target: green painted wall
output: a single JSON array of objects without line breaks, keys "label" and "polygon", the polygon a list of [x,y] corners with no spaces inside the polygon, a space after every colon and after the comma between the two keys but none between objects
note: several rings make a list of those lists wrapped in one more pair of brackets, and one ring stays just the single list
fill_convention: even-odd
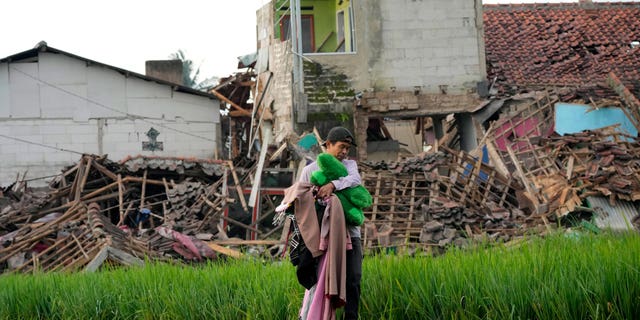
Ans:
[{"label": "green painted wall", "polygon": [[[308,0],[306,1],[301,1],[301,6],[313,6],[314,8],[313,12],[314,18],[315,37],[316,51],[320,47],[325,39],[333,34],[333,38],[335,39],[336,22],[335,15],[336,10],[334,1],[312,0]],[[331,49],[331,43],[335,43],[334,39],[332,42],[330,38],[321,52],[326,52],[326,49]]]},{"label": "green painted wall", "polygon": [[[351,44],[351,34],[349,16],[349,12],[350,0],[343,0],[341,5],[339,0],[301,0],[300,5],[303,10],[301,10],[301,15],[312,15],[314,24],[314,39],[316,52],[335,52],[338,45],[336,16],[337,12],[343,10],[345,18],[345,48],[347,52],[351,51],[353,47]],[[277,0],[275,8],[276,12],[274,29],[276,38],[280,38],[280,30],[281,26],[280,19],[283,15],[288,15],[291,11],[279,10],[277,8],[285,7],[289,8],[290,0]],[[304,10],[305,7],[314,9]]]}]

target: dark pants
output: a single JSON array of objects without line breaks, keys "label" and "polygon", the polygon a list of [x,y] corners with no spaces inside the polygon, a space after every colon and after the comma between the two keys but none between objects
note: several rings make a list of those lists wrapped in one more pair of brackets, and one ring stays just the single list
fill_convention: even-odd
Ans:
[{"label": "dark pants", "polygon": [[362,273],[362,264],[363,256],[361,240],[360,238],[351,238],[353,250],[346,250],[346,304],[344,308],[344,319],[358,319],[358,314],[360,295],[360,285]]}]

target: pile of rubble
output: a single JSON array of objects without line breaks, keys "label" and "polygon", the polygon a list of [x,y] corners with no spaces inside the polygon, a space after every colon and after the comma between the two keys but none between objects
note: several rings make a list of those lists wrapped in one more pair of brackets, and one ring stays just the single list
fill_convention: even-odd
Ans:
[{"label": "pile of rubble", "polygon": [[23,181],[3,189],[0,199],[0,272],[8,272],[96,270],[107,260],[123,264],[142,264],[145,257],[156,259],[179,259],[191,261],[217,257],[216,252],[200,239],[227,238],[219,226],[228,200],[223,183],[228,168],[224,162],[194,159],[139,157],[126,159],[121,163],[115,163],[103,157],[84,155],[76,165],[66,169],[52,182],[47,190],[30,190]]},{"label": "pile of rubble", "polygon": [[[272,170],[251,162],[245,168],[239,162],[165,157],[131,157],[117,163],[100,156],[84,155],[77,164],[62,171],[46,190],[32,190],[22,181],[0,190],[0,273],[11,272],[96,270],[107,261],[125,265],[142,264],[145,258],[196,261],[218,258],[219,254],[238,256],[242,254],[225,245],[272,245],[269,250],[252,250],[260,254],[281,255],[289,228],[287,224],[264,229],[287,186],[276,188],[250,180],[259,166],[264,175]],[[611,203],[640,200],[640,143],[637,138],[621,133],[615,126],[559,136],[553,132],[553,105],[560,100],[554,93],[545,91],[531,96],[529,102],[492,123],[482,139],[479,148],[470,153],[451,149],[446,141],[432,151],[394,162],[360,163],[363,184],[373,196],[373,205],[364,210],[363,243],[366,249],[397,247],[423,248],[443,250],[451,245],[462,246],[475,239],[492,239],[506,242],[531,233],[542,234],[553,228],[569,213],[596,211],[582,205],[590,197],[604,197]],[[252,207],[245,196],[256,188],[257,200]],[[238,239],[229,239],[231,226],[242,230]],[[637,214],[630,222],[638,227],[640,220]],[[626,114],[640,117],[638,112],[630,110]],[[274,155],[288,148],[282,145]]]},{"label": "pile of rubble", "polygon": [[[412,247],[444,248],[451,244],[462,245],[475,238],[487,238],[508,241],[529,233],[542,234],[553,228],[568,214],[595,211],[583,205],[588,197],[607,197],[613,206],[618,201],[636,201],[640,199],[640,140],[622,133],[615,126],[561,136],[553,133],[553,107],[559,98],[546,91],[534,96],[528,104],[493,123],[483,138],[480,148],[471,153],[441,147],[438,152],[420,155],[399,163],[361,163],[364,183],[374,197],[374,204],[365,211],[364,241],[367,247],[407,246]],[[640,216],[636,214],[631,223],[640,226]],[[488,163],[482,161],[481,152],[487,153]]]}]

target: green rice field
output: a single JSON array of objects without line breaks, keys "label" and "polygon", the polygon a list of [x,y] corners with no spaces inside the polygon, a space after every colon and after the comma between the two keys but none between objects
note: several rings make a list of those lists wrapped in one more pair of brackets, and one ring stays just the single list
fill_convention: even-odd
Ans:
[{"label": "green rice field", "polygon": [[[561,233],[543,238],[526,239],[515,245],[479,245],[471,249],[451,249],[439,256],[417,255],[412,256],[379,254],[366,256],[364,261],[361,303],[361,319],[640,319],[640,237],[638,233],[612,234],[604,232],[599,234],[583,233]],[[265,261],[254,259],[221,261],[197,266],[182,266],[150,263],[141,268],[114,268],[93,273],[19,275],[13,274],[0,276],[0,319],[296,319],[304,290],[296,281],[294,267],[287,261]]]}]

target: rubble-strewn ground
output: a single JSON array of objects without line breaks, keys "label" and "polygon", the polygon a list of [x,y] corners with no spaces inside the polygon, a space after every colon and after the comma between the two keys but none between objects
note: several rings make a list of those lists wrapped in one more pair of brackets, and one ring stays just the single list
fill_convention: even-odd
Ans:
[{"label": "rubble-strewn ground", "polygon": [[[623,202],[632,203],[640,199],[640,145],[637,138],[621,133],[615,126],[559,136],[553,132],[552,110],[559,97],[552,92],[532,94],[528,102],[492,123],[485,133],[478,150],[468,153],[452,149],[446,140],[432,151],[394,162],[360,162],[363,182],[374,198],[373,205],[365,210],[363,241],[367,249],[392,248],[404,250],[419,248],[439,252],[451,245],[460,246],[477,239],[511,241],[527,234],[543,234],[566,223],[569,217],[580,220],[592,227],[591,219],[596,212],[584,204],[589,197],[606,198],[611,206]],[[256,209],[248,204],[256,161],[245,164],[214,160],[136,156],[117,163],[100,156],[84,155],[76,165],[63,169],[46,190],[33,190],[24,182],[17,182],[1,190],[0,205],[0,272],[15,272],[96,270],[105,262],[129,265],[144,264],[144,258],[190,262],[252,254],[282,258],[289,224],[272,226],[271,221],[283,188],[263,186]],[[640,221],[637,214],[629,222],[637,228]],[[483,152],[490,161],[480,161]]]}]

